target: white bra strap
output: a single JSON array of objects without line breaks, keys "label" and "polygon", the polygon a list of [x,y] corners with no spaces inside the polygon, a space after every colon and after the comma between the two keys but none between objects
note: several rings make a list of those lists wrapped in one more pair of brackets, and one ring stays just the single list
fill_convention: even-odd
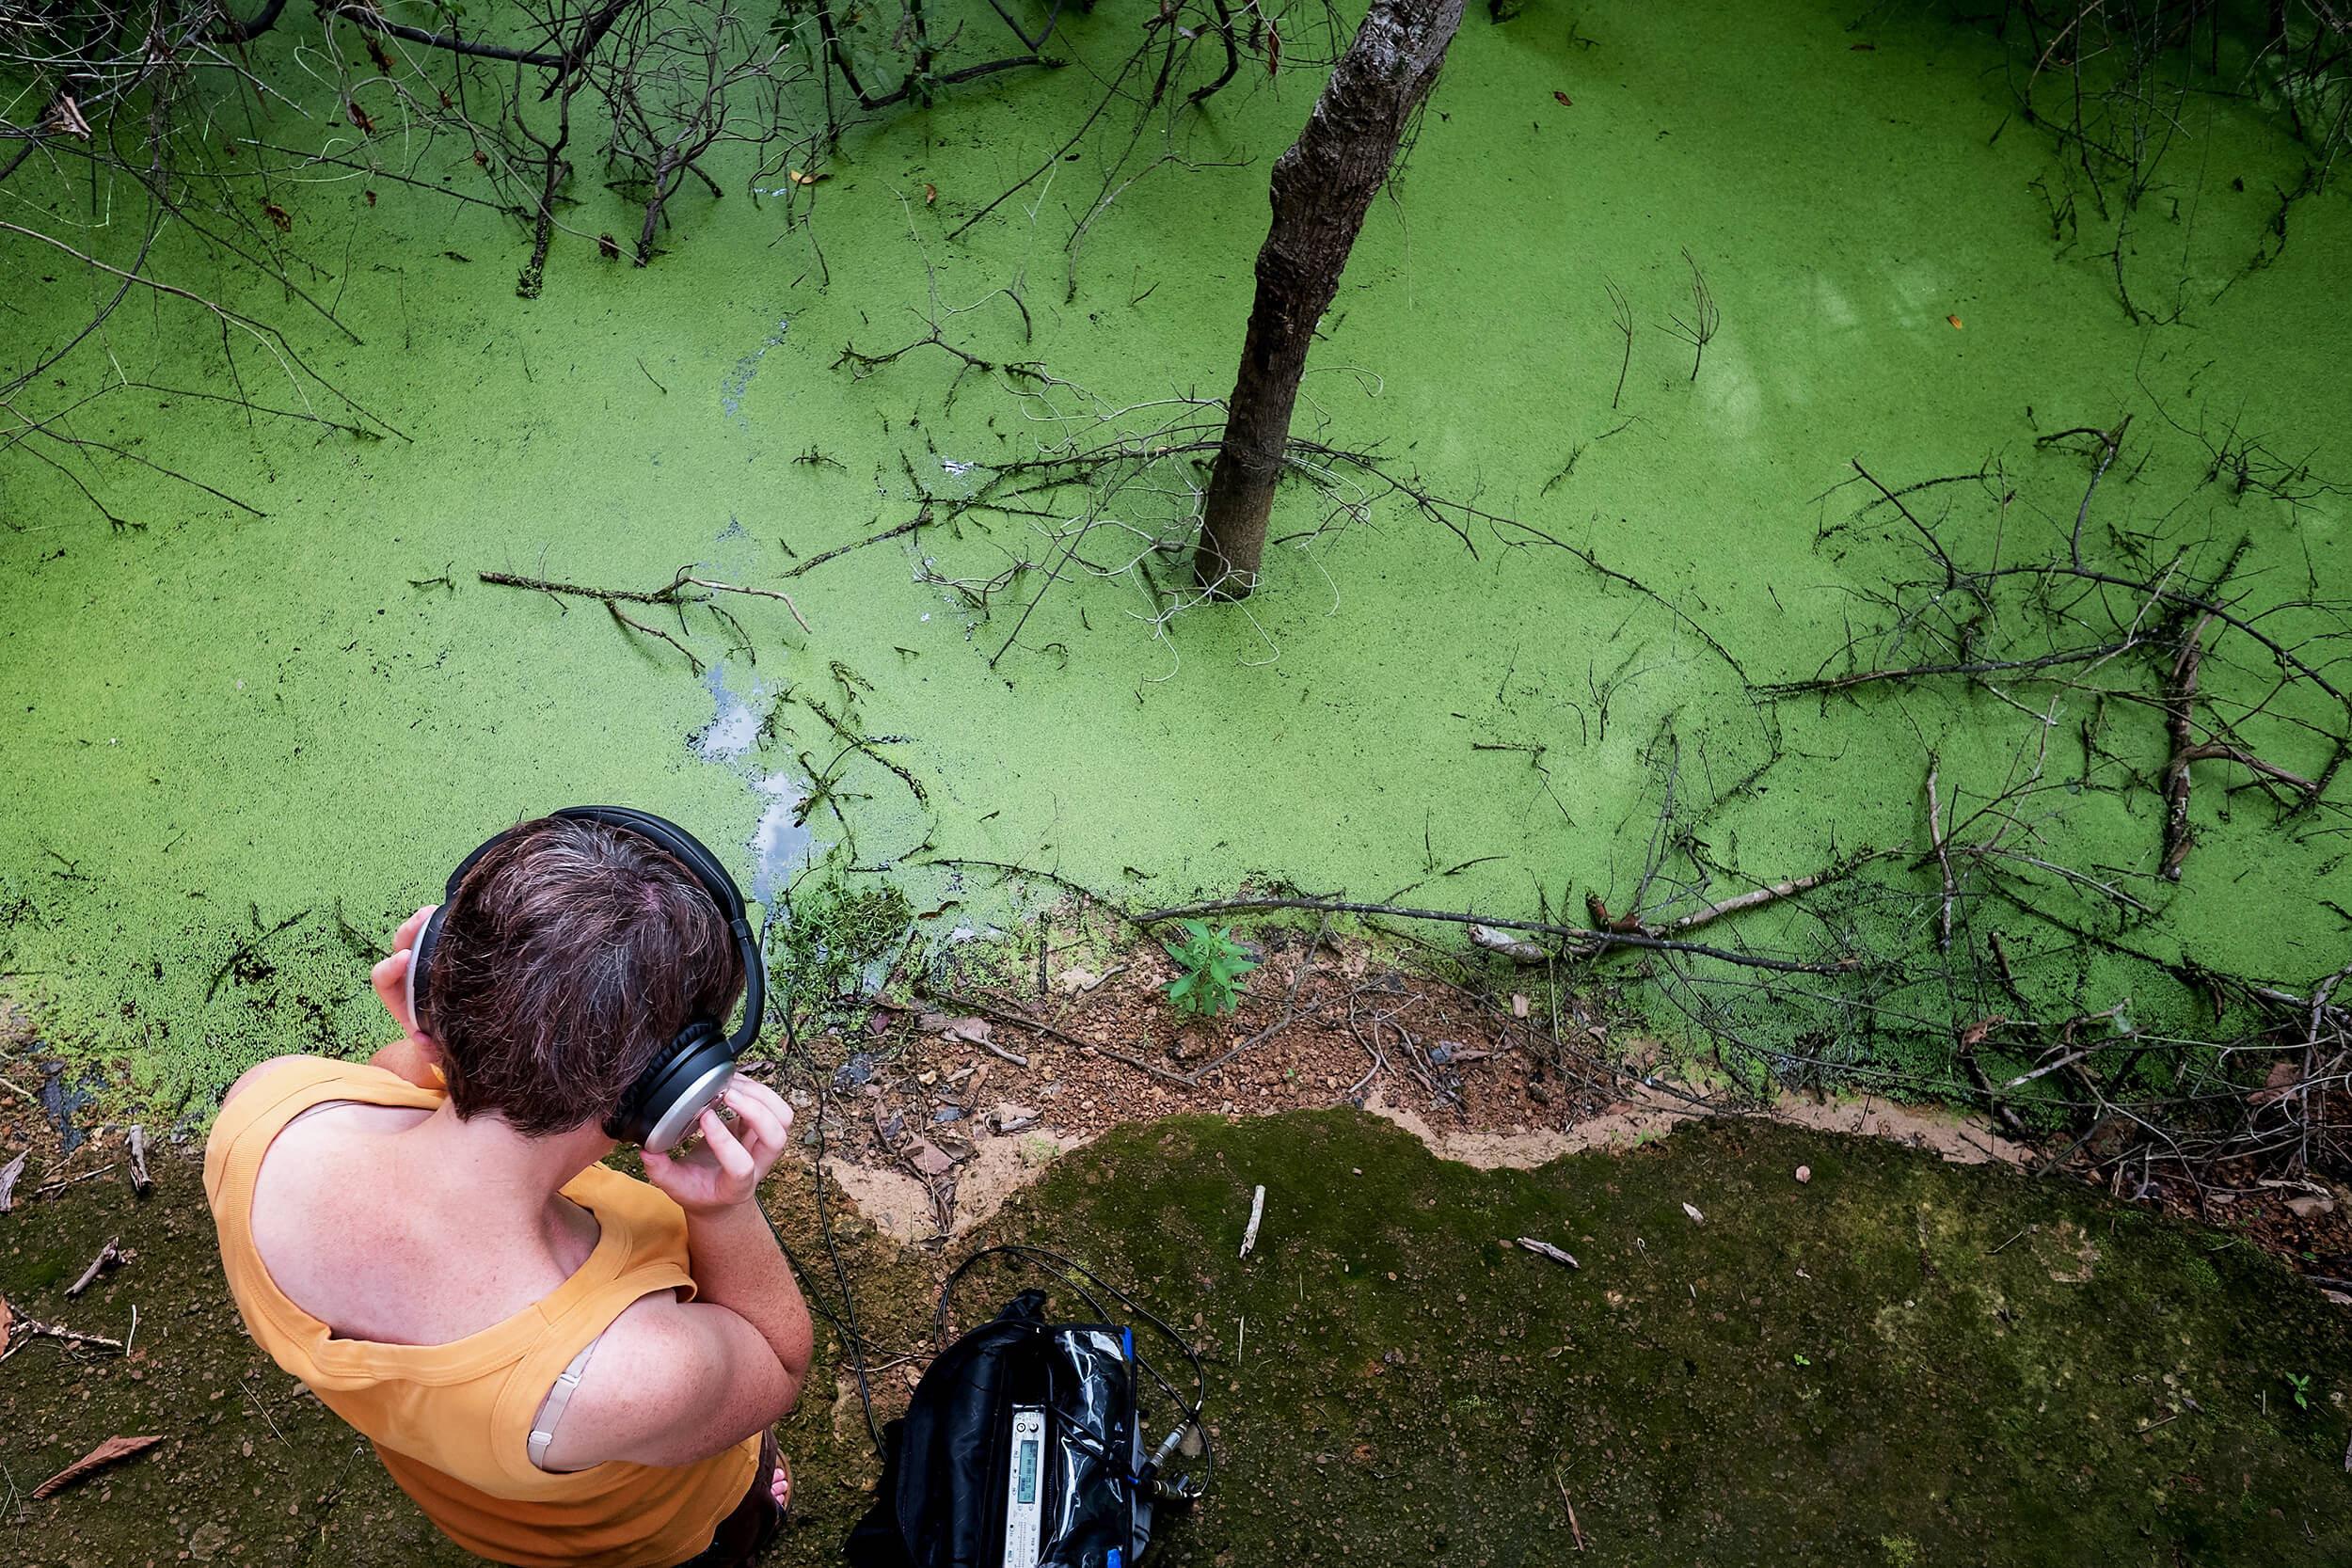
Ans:
[{"label": "white bra strap", "polygon": [[601,1338],[601,1334],[580,1352],[558,1377],[538,1410],[529,1435],[528,1448],[529,1458],[535,1468],[546,1469],[545,1456],[570,1400]]}]

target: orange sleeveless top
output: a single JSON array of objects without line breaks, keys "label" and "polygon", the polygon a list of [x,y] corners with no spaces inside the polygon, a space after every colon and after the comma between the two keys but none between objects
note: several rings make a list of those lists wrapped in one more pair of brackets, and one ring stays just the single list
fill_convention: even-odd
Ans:
[{"label": "orange sleeveless top", "polygon": [[252,1238],[250,1211],[259,1166],[274,1136],[300,1112],[330,1100],[434,1109],[446,1096],[372,1066],[300,1057],[260,1077],[219,1115],[207,1146],[204,1178],[229,1282],[250,1335],[284,1370],[309,1386],[327,1406],[373,1441],[389,1475],[458,1546],[514,1568],[667,1568],[700,1553],[754,1481],[758,1437],[692,1465],[667,1468],[614,1461],[560,1475],[540,1470],[528,1458],[530,1425],[560,1372],[635,1299],[662,1290],[692,1293],[684,1213],[663,1194],[601,1165],[590,1166],[561,1190],[594,1214],[602,1231],[589,1259],[548,1298],[487,1329],[446,1344],[416,1347],[342,1338],[281,1293],[262,1264]]}]

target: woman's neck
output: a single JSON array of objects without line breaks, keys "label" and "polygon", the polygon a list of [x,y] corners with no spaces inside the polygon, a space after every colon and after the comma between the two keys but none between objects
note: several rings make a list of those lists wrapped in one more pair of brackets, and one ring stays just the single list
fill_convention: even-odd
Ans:
[{"label": "woman's neck", "polygon": [[595,1123],[543,1136],[526,1136],[495,1113],[461,1119],[447,1101],[429,1117],[400,1135],[402,1160],[416,1187],[439,1191],[481,1212],[505,1212],[547,1211],[563,1186],[612,1150],[616,1144]]}]

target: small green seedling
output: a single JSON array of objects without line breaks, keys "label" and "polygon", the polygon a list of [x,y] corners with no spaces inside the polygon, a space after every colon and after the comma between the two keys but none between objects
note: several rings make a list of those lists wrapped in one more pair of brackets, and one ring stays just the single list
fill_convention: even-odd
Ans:
[{"label": "small green seedling", "polygon": [[1181,942],[1163,944],[1182,972],[1168,987],[1169,1002],[1179,1011],[1216,1017],[1235,1010],[1244,989],[1241,978],[1259,966],[1232,938],[1230,927],[1214,932],[1198,918],[1180,922],[1184,937]]},{"label": "small green seedling", "polygon": [[1800,1353],[1793,1355],[1793,1359],[1796,1365],[1809,1367],[1812,1363],[1808,1357]]},{"label": "small green seedling", "polygon": [[2289,1372],[2281,1374],[2294,1389],[2294,1399],[2297,1407],[2308,1410],[2309,1406],[2307,1397],[2312,1380],[2309,1374],[2300,1375]]}]

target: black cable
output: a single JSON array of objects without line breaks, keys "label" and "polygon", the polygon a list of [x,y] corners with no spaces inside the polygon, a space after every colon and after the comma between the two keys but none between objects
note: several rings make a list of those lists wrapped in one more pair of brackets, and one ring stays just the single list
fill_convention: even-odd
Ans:
[{"label": "black cable", "polygon": [[[943,1284],[934,1315],[934,1344],[945,1351],[947,1302],[961,1276],[982,1259],[1001,1254],[1044,1268],[1052,1266],[1066,1270],[1096,1287],[1151,1326],[1178,1349],[1194,1370],[1199,1396],[1189,1403],[1149,1359],[1137,1352],[1134,1359],[1183,1415],[1176,1431],[1190,1425],[1201,1443],[1206,1473],[1198,1487],[1172,1488],[1175,1495],[1188,1501],[1200,1497],[1215,1475],[1214,1447],[1201,1418],[1209,1392],[1205,1367],[1199,1354],[1182,1335],[1122,1291],[1064,1255],[1022,1243],[1003,1243],[977,1251],[956,1267]],[[1062,1280],[1075,1290],[1100,1320],[1109,1322],[1112,1316],[1080,1280],[1063,1274]]]},{"label": "black cable", "polygon": [[818,1074],[818,1130],[817,1159],[814,1174],[820,1227],[850,1322],[843,1339],[851,1358],[869,1436],[878,1456],[884,1454],[883,1443],[873,1416],[870,1388],[864,1350],[865,1338],[857,1324],[856,1310],[846,1270],[840,1259],[834,1238],[826,1197],[823,1164],[825,1143],[824,1122],[828,1079],[820,1070]]},{"label": "black cable", "polygon": [[[883,1457],[884,1448],[873,1413],[866,1354],[866,1339],[859,1326],[852,1291],[836,1245],[826,1196],[824,1172],[826,1092],[830,1078],[799,1040],[786,987],[774,987],[771,1015],[780,1020],[786,1033],[787,1052],[798,1051],[807,1060],[817,1083],[817,1137],[814,1179],[820,1230],[840,1292],[847,1322],[818,1303],[818,1308],[839,1335],[852,1363],[870,1441],[878,1457]],[[784,1242],[771,1218],[768,1224],[789,1265],[805,1280],[810,1273]],[[760,958],[764,964],[768,939],[783,901],[777,900],[768,910],[761,932]],[[818,1303],[815,1293],[803,1288],[803,1300]]]},{"label": "black cable", "polygon": [[[1063,1255],[1021,1243],[1003,1243],[977,1251],[959,1264],[943,1284],[934,1310],[935,1350],[945,1351],[947,1304],[957,1283],[979,1259],[1001,1253],[1040,1266],[1056,1265],[1068,1272],[1060,1276],[1086,1300],[1099,1320],[1109,1322],[1111,1314],[1079,1279],[1094,1285],[1172,1343],[1192,1367],[1199,1395],[1189,1402],[1149,1358],[1136,1353],[1135,1361],[1184,1416],[1178,1429],[1191,1425],[1202,1447],[1206,1474],[1199,1488],[1174,1488],[1174,1495],[1188,1500],[1200,1496],[1215,1474],[1215,1452],[1201,1417],[1209,1393],[1205,1367],[1196,1349],[1169,1324],[1090,1270]],[[799,1051],[808,1064],[817,1085],[817,1157],[814,1174],[819,1226],[847,1318],[846,1323],[804,1287],[803,1297],[836,1329],[851,1359],[869,1437],[878,1457],[884,1457],[884,1447],[874,1414],[866,1359],[867,1340],[858,1323],[853,1294],[834,1237],[824,1180],[825,1119],[831,1076],[799,1040],[790,1006],[778,987],[771,1012],[784,1026],[788,1051]],[[811,1272],[795,1257],[762,1207],[761,1212],[789,1265],[805,1280]],[[762,958],[774,916],[772,911],[761,932]]]}]

